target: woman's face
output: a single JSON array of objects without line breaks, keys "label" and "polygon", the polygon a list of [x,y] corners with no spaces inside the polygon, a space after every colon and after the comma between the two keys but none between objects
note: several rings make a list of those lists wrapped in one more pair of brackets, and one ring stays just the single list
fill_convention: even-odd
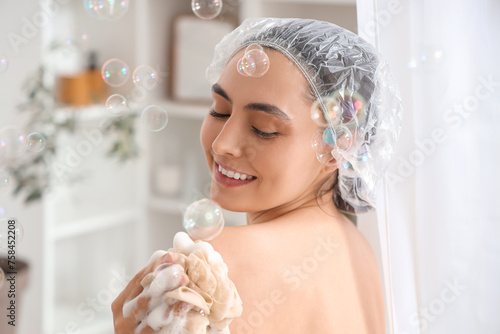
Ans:
[{"label": "woman's face", "polygon": [[[271,61],[269,71],[261,77],[242,76],[237,70],[237,61],[242,57],[244,50],[236,54],[226,67],[212,91],[213,104],[203,123],[201,130],[201,141],[212,176],[211,197],[222,207],[232,211],[269,213],[272,217],[272,212],[285,212],[306,205],[315,200],[317,185],[335,168],[322,166],[317,159],[315,151],[311,146],[311,139],[318,127],[311,118],[310,110],[312,103],[307,100],[308,84],[299,69],[285,56],[279,52],[265,49]],[[219,170],[219,166],[235,173],[225,177]],[[246,180],[241,180],[241,174],[246,174]]]}]

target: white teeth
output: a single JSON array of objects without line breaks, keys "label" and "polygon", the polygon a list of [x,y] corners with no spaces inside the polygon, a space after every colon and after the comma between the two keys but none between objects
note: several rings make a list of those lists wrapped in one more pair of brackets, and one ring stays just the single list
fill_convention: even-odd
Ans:
[{"label": "white teeth", "polygon": [[219,165],[219,172],[220,172],[224,175],[230,178],[238,179],[243,180],[249,180],[255,177],[244,174],[232,171],[228,171],[223,168]]}]

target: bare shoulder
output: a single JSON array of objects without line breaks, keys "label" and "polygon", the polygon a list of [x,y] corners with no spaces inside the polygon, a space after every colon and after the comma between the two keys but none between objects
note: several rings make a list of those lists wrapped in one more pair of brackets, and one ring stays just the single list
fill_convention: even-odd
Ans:
[{"label": "bare shoulder", "polygon": [[368,243],[351,222],[347,220],[334,224],[320,221],[318,216],[297,215],[286,219],[256,225],[232,227],[226,227],[220,235],[209,243],[221,254],[229,269],[229,277],[233,280],[243,302],[243,315],[231,323],[231,333],[315,333],[341,330],[346,333],[383,333],[375,328],[382,328],[380,309],[383,318],[383,298],[380,306],[381,294],[375,257]]}]

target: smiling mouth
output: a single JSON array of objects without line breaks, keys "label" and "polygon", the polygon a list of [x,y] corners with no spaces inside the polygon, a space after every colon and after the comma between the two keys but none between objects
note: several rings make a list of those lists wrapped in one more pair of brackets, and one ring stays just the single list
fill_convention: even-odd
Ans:
[{"label": "smiling mouth", "polygon": [[256,179],[256,177],[251,175],[246,174],[232,171],[224,169],[223,167],[216,163],[217,168],[218,166],[218,171],[225,176],[236,180],[249,180]]}]

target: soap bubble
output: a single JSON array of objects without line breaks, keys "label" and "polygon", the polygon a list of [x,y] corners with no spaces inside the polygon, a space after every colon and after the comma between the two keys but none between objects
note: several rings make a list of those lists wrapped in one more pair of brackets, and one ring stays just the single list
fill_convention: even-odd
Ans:
[{"label": "soap bubble", "polygon": [[339,108],[335,102],[334,104],[332,99],[328,97],[320,99],[326,109],[326,115],[322,110],[321,104],[318,100],[314,102],[311,108],[311,118],[318,126],[322,127],[326,127],[330,126],[330,122],[334,123],[333,122],[336,118],[339,112],[340,112]]},{"label": "soap bubble", "polygon": [[107,99],[106,104],[106,109],[112,114],[116,116],[120,116],[124,114],[129,110],[126,98],[123,96],[119,94],[113,94]]},{"label": "soap bubble", "polygon": [[129,0],[84,0],[83,4],[86,10],[90,15],[91,17],[104,20],[115,21],[122,17],[126,12],[128,8],[129,4]]},{"label": "soap bubble", "polygon": [[335,127],[336,139],[336,144],[338,148],[342,150],[347,151],[351,148],[353,140],[353,136],[351,131],[345,126]]},{"label": "soap bubble", "polygon": [[330,166],[337,165],[337,162],[331,152],[336,148],[336,140],[334,132],[329,128],[324,129],[320,129],[315,132],[311,141],[311,146],[315,149],[317,158],[323,165]]},{"label": "soap bubble", "polygon": [[254,43],[247,46],[247,48],[245,50],[245,54],[249,52],[249,51],[256,50],[264,52],[262,51],[264,51],[263,47],[258,44]]},{"label": "soap bubble", "polygon": [[11,126],[7,126],[0,130],[0,157],[15,157],[19,156],[26,151],[25,140],[26,138],[24,134],[19,128]]},{"label": "soap bubble", "polygon": [[130,76],[129,69],[128,65],[122,60],[114,58],[107,61],[103,66],[101,70],[101,74],[104,81],[109,85],[113,87],[118,87],[124,85]]},{"label": "soap bubble", "polygon": [[224,226],[224,220],[222,211],[218,204],[207,198],[200,200],[193,203],[188,207],[184,215],[183,225],[188,234],[194,239],[202,240],[206,241],[211,240],[218,236],[221,232]]},{"label": "soap bubble", "polygon": [[171,263],[163,263],[156,267],[153,273],[154,277],[153,283],[162,290],[171,290],[177,288],[181,280],[182,275],[183,271],[179,265]]},{"label": "soap bubble", "polygon": [[359,93],[346,91],[340,92],[338,91],[331,96],[322,98],[321,101],[326,109],[326,117],[322,111],[318,100],[314,103],[311,109],[311,117],[316,124],[322,127],[344,125],[352,129],[362,125],[366,116],[364,111],[366,103],[363,97]]},{"label": "soap bubble", "polygon": [[246,52],[244,56],[240,59],[237,66],[240,74],[255,77],[259,77],[264,75],[269,69],[269,59],[267,55],[264,51],[257,49],[251,49],[250,51]]},{"label": "soap bubble", "polygon": [[0,169],[0,195],[9,192],[12,187],[12,180],[11,176],[7,171],[3,170]]},{"label": "soap bubble", "polygon": [[142,123],[146,125],[151,131],[159,131],[165,128],[168,122],[168,114],[164,109],[156,105],[152,105],[145,108],[142,113],[141,116]]},{"label": "soap bubble", "polygon": [[137,87],[141,87],[147,90],[151,90],[157,87],[159,82],[159,78],[158,74],[155,69],[149,66],[145,65],[141,65],[134,70],[132,77],[134,83]]},{"label": "soap bubble", "polygon": [[41,134],[37,132],[33,132],[27,136],[26,143],[26,147],[28,151],[34,152],[38,152],[42,151],[45,147],[46,145],[46,141],[45,137]]},{"label": "soap bubble", "polygon": [[195,15],[202,19],[212,19],[216,17],[221,13],[222,9],[222,4],[223,6],[222,0],[192,0],[191,3],[192,10]]},{"label": "soap bubble", "polygon": [[0,218],[0,249],[7,250],[16,247],[21,243],[24,236],[24,229],[21,223],[15,219],[9,218]]},{"label": "soap bubble", "polygon": [[0,74],[2,74],[6,72],[9,66],[9,62],[7,56],[4,54],[0,54]]},{"label": "soap bubble", "polygon": [[162,270],[170,266],[174,265],[174,263],[171,263],[165,262],[156,267],[153,273],[155,278],[159,276],[160,275]]}]

